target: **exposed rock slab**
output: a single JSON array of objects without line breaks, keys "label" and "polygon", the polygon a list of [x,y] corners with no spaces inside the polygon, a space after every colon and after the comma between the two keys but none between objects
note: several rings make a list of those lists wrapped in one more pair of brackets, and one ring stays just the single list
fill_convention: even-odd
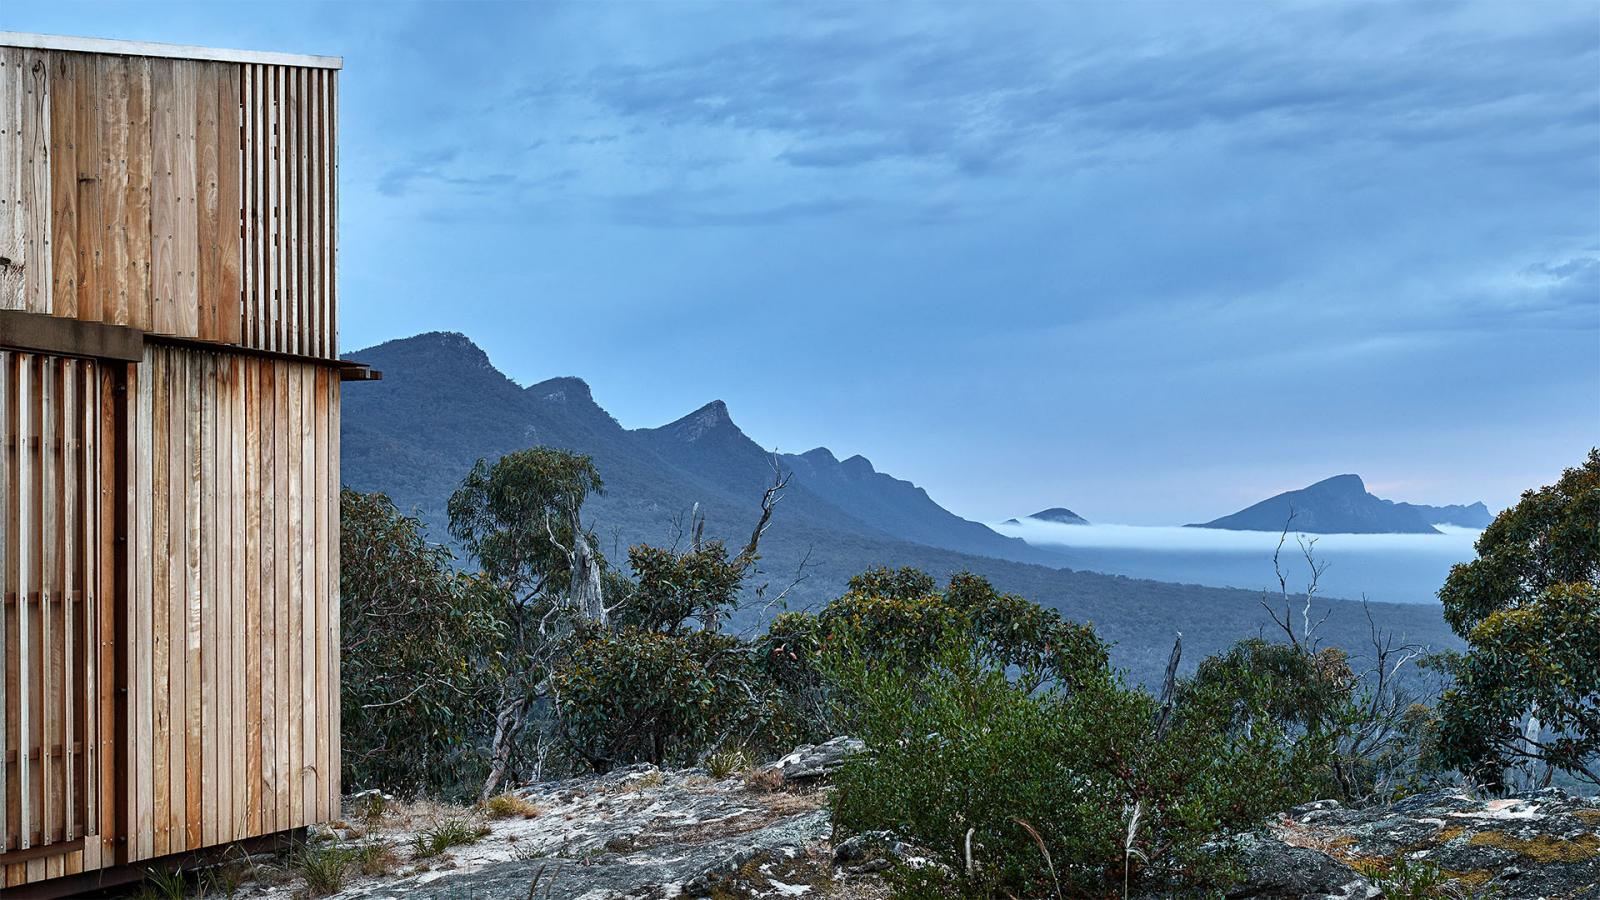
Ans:
[{"label": "exposed rock slab", "polygon": [[[597,900],[710,896],[729,898],[856,898],[883,895],[877,877],[852,875],[836,868],[828,841],[831,828],[821,792],[752,789],[738,776],[718,781],[699,770],[664,772],[650,766],[634,766],[601,776],[546,783],[515,792],[532,805],[527,817],[484,822],[491,832],[473,844],[452,848],[436,858],[416,860],[407,852],[410,836],[427,827],[427,814],[402,824],[394,821],[352,840],[347,831],[336,835],[351,846],[378,840],[394,845],[403,862],[394,874],[351,882],[339,898],[470,898],[525,900]],[[466,811],[441,809],[437,816],[460,816]]]},{"label": "exposed rock slab", "polygon": [[1461,793],[1438,792],[1419,795],[1388,807],[1354,810],[1328,800],[1292,809],[1263,836],[1249,839],[1244,856],[1250,875],[1229,896],[1250,897],[1306,896],[1361,897],[1362,884],[1381,883],[1385,874],[1403,866],[1434,868],[1459,889],[1501,898],[1600,898],[1600,798],[1577,798],[1555,789],[1495,799],[1476,799]]},{"label": "exposed rock slab", "polygon": [[865,750],[865,744],[857,738],[839,736],[817,745],[802,745],[776,762],[773,767],[782,773],[785,782],[794,783],[810,782],[826,777],[839,769],[852,756]]}]

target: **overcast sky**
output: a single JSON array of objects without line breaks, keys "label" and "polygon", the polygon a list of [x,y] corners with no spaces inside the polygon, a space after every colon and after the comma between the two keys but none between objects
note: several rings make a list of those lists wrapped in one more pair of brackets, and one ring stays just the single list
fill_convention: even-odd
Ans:
[{"label": "overcast sky", "polygon": [[959,514],[990,520],[1063,504],[1094,520],[1147,523],[1198,521],[1336,473],[1359,472],[1378,495],[1414,501],[1508,504],[1600,444],[1600,4],[1540,2],[1332,4],[1117,3],[987,4],[375,3],[173,5],[3,0],[0,29],[342,55],[341,345],[347,350],[430,329],[464,331],[519,382],[577,374],[627,427],[661,424],[719,397],[753,439],[792,452],[822,444],[918,483]]}]

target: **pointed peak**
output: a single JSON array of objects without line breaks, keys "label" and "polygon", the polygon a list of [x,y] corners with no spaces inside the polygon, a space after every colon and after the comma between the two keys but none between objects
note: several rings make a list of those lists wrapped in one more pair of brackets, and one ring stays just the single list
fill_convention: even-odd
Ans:
[{"label": "pointed peak", "polygon": [[529,395],[541,400],[564,403],[579,403],[594,404],[590,387],[583,379],[572,376],[560,376],[539,382],[528,387],[526,391]]},{"label": "pointed peak", "polygon": [[839,464],[845,469],[853,473],[868,474],[872,474],[876,471],[870,461],[862,455],[856,454],[844,460]]},{"label": "pointed peak", "polygon": [[685,442],[694,442],[709,433],[721,430],[725,427],[737,432],[737,428],[732,421],[725,403],[720,400],[714,400],[691,413],[662,427],[658,431],[669,434]]},{"label": "pointed peak", "polygon": [[1305,490],[1320,490],[1355,493],[1366,493],[1366,489],[1362,478],[1355,474],[1340,474],[1309,485]]},{"label": "pointed peak", "polygon": [[815,464],[837,464],[838,460],[828,448],[824,447],[817,447],[803,453],[799,457]]},{"label": "pointed peak", "polygon": [[719,399],[708,403],[690,415],[697,421],[709,425],[714,425],[726,423],[731,424],[731,418],[725,402]]}]

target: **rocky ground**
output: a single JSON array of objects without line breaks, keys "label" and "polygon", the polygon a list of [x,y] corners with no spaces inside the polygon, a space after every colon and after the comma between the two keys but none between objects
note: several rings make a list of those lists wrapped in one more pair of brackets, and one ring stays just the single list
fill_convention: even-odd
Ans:
[{"label": "rocky ground", "polygon": [[[777,766],[718,779],[699,769],[671,772],[638,765],[603,776],[525,786],[484,809],[401,803],[367,794],[346,805],[345,817],[288,866],[259,866],[220,894],[282,899],[304,896],[608,900],[612,898],[878,898],[890,896],[879,874],[893,858],[923,863],[920,852],[883,834],[833,844],[825,802],[825,775],[857,745],[838,741],[792,754]],[[1553,790],[1497,799],[1473,799],[1458,793],[1428,793],[1382,809],[1348,809],[1328,800],[1294,809],[1256,832],[1234,838],[1244,876],[1225,896],[1347,898],[1403,897],[1600,898],[1600,798],[1578,799]]]},{"label": "rocky ground", "polygon": [[1388,807],[1350,810],[1330,800],[1295,808],[1261,833],[1239,837],[1247,876],[1229,895],[1235,897],[1369,897],[1600,898],[1600,798],[1576,798],[1552,788],[1499,799],[1474,799],[1462,793],[1440,792],[1417,795]]}]

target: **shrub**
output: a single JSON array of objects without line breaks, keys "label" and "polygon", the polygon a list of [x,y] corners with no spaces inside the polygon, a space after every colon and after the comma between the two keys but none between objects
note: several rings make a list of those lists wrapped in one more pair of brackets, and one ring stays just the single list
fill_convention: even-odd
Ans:
[{"label": "shrub", "polygon": [[1206,845],[1220,832],[1257,823],[1266,813],[1308,798],[1306,786],[1274,728],[1261,727],[1246,733],[1223,728],[1209,705],[1175,716],[1164,738],[1153,733],[1158,703],[1142,691],[1125,688],[1103,667],[1089,666],[1062,679],[1073,687],[1029,691],[973,651],[967,634],[948,635],[934,658],[886,665],[857,655],[829,664],[854,704],[849,717],[872,752],[853,758],[838,775],[832,801],[836,825],[845,833],[890,829],[932,850],[958,871],[962,894],[1034,896],[1101,891],[1124,877],[1141,884],[1210,883],[1226,873],[1227,859]]},{"label": "shrub", "polygon": [[848,652],[898,661],[914,671],[938,656],[949,634],[963,634],[984,663],[1008,671],[1028,691],[1051,682],[1070,689],[1075,678],[1106,669],[1109,651],[1089,626],[1066,621],[1057,613],[1017,596],[998,593],[984,578],[964,572],[953,576],[944,592],[937,591],[932,578],[911,568],[892,572],[880,569],[853,578],[849,593],[826,606],[818,620],[819,644],[825,648],[848,648]]},{"label": "shrub", "polygon": [[1544,766],[1546,779],[1556,768],[1592,784],[1600,784],[1600,717],[1595,716],[1595,698],[1600,695],[1600,629],[1594,625],[1600,618],[1600,451],[1592,449],[1584,464],[1566,471],[1556,484],[1525,492],[1518,504],[1498,515],[1476,542],[1477,559],[1454,567],[1439,594],[1447,622],[1468,642],[1468,650],[1448,667],[1456,682],[1440,698],[1439,750],[1447,763],[1496,783],[1508,768]]},{"label": "shrub", "polygon": [[341,682],[344,746],[344,780],[347,785],[407,792],[420,791],[449,796],[466,794],[481,777],[484,763],[481,742],[491,726],[499,678],[498,647],[504,635],[503,604],[485,580],[456,574],[448,551],[425,541],[419,520],[401,515],[387,497],[347,490],[341,492]]},{"label": "shrub", "polygon": [[660,765],[666,761],[669,751],[687,745],[697,747],[711,735],[718,708],[716,679],[694,652],[689,639],[628,626],[616,631],[599,631],[578,644],[558,670],[554,682],[558,716],[567,748],[599,772],[640,760]]}]

